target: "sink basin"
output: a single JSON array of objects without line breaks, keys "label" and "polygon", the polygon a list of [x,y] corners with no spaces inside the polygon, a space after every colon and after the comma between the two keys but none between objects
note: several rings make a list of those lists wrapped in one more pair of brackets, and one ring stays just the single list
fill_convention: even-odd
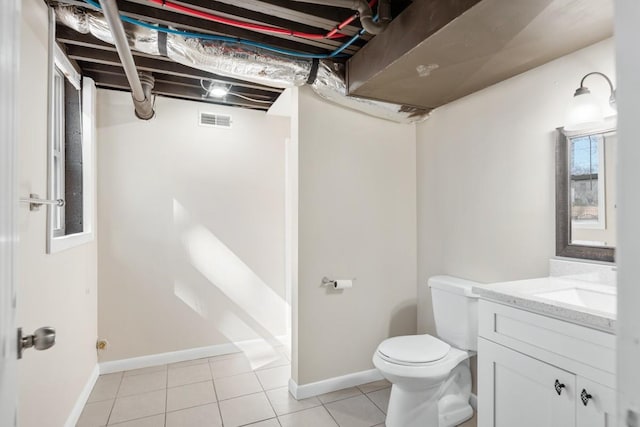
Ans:
[{"label": "sink basin", "polygon": [[586,308],[603,312],[616,314],[617,308],[617,298],[615,293],[602,292],[594,290],[575,287],[566,289],[542,292],[535,294],[535,296],[546,299],[558,302]]}]

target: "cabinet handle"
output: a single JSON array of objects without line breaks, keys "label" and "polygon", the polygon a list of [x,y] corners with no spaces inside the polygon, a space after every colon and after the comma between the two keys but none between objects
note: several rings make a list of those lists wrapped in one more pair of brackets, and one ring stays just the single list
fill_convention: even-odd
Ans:
[{"label": "cabinet handle", "polygon": [[584,406],[587,406],[589,400],[592,399],[592,395],[588,393],[585,389],[583,389],[580,395],[581,400]]},{"label": "cabinet handle", "polygon": [[558,395],[561,395],[562,389],[566,387],[565,384],[560,383],[558,379],[556,379],[555,382],[554,386],[556,391]]}]

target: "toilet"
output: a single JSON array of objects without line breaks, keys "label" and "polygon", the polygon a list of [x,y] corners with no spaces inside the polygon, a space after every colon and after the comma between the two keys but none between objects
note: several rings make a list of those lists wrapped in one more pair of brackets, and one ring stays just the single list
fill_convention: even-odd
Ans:
[{"label": "toilet", "polygon": [[373,364],[392,385],[386,420],[386,427],[454,427],[473,417],[473,410],[469,402],[471,391],[471,376],[469,358],[475,354],[478,334],[477,297],[470,289],[477,283],[449,276],[434,276],[424,285],[431,289],[432,301],[437,337],[429,335],[400,336],[387,339],[379,345],[373,357]]}]

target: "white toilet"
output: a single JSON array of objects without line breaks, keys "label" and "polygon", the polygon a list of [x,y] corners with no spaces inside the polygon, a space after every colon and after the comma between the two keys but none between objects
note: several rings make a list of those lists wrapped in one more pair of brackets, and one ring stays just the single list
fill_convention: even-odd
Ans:
[{"label": "white toilet", "polygon": [[473,416],[473,410],[469,403],[471,391],[471,378],[469,359],[477,349],[478,322],[477,309],[477,296],[470,291],[476,283],[449,276],[436,276],[429,279],[427,285],[431,290],[437,337],[429,335],[400,336],[385,340],[378,347],[373,357],[373,364],[392,385],[386,421],[386,427],[448,427],[457,426]]}]

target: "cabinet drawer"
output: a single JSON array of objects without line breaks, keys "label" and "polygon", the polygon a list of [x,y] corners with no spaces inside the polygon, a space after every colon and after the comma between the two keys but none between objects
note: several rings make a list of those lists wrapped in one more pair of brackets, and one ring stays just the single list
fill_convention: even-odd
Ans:
[{"label": "cabinet drawer", "polygon": [[609,334],[571,323],[481,299],[479,313],[479,335],[489,340],[506,346],[551,364],[564,367],[575,373],[586,376],[602,384],[613,387],[615,372],[615,335]]}]

